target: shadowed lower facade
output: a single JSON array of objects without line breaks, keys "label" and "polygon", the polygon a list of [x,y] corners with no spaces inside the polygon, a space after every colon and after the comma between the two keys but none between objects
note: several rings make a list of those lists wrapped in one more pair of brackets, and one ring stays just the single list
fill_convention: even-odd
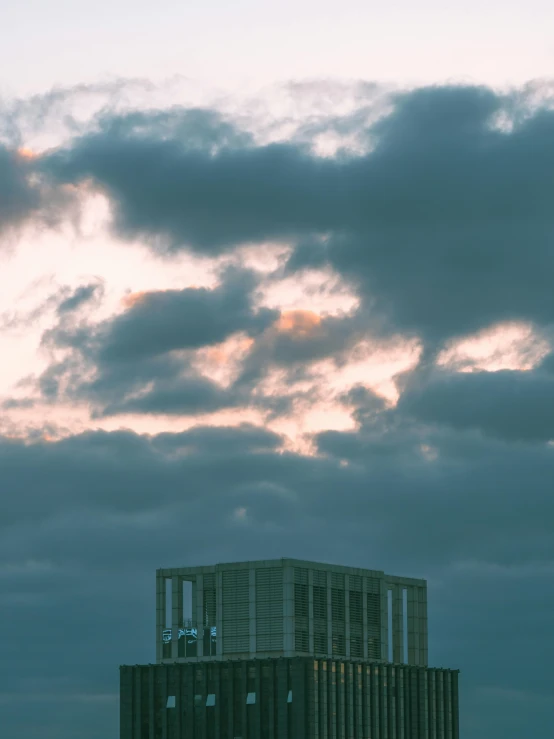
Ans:
[{"label": "shadowed lower facade", "polygon": [[380,571],[335,566],[297,560],[285,559],[157,570],[157,665],[121,666],[121,739],[380,739],[458,739],[458,671],[427,667],[427,610],[425,581],[386,575]]}]

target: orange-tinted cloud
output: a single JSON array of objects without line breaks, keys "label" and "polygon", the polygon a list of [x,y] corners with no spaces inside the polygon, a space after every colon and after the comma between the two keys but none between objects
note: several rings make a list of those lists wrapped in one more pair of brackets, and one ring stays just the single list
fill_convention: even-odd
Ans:
[{"label": "orange-tinted cloud", "polygon": [[242,354],[250,349],[254,343],[254,339],[247,336],[235,337],[233,341],[224,342],[215,346],[205,348],[204,356],[206,360],[211,363],[217,366],[222,366],[232,359],[238,354]]},{"label": "orange-tinted cloud", "polygon": [[[138,291],[129,293],[123,297],[121,301],[125,308],[129,309],[142,302],[147,298],[147,296],[153,293],[159,294],[165,292],[165,290],[148,290],[144,291]],[[188,285],[187,288],[192,290],[200,288],[198,286],[193,284],[194,285]]]},{"label": "orange-tinted cloud", "polygon": [[313,336],[320,330],[322,318],[317,314],[308,310],[293,310],[282,312],[275,325],[278,332],[290,334],[294,338],[308,338]]},{"label": "orange-tinted cloud", "polygon": [[140,303],[144,301],[146,297],[149,293],[149,291],[138,291],[136,292],[130,293],[122,298],[122,303],[125,308],[129,309]]},{"label": "orange-tinted cloud", "polygon": [[20,147],[17,151],[18,156],[25,159],[33,159],[38,157],[39,155],[29,147]]}]

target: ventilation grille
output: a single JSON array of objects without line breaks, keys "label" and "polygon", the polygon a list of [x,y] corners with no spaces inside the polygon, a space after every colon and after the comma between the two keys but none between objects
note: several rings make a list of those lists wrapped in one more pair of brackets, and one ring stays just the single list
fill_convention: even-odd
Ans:
[{"label": "ventilation grille", "polygon": [[379,579],[373,578],[367,578],[367,584],[366,588],[368,593],[380,594],[380,583]]},{"label": "ventilation grille", "polygon": [[328,654],[328,642],[327,629],[319,631],[315,630],[315,624],[314,627],[314,651],[319,654]]},{"label": "ventilation grille", "polygon": [[349,594],[349,599],[350,621],[351,625],[356,624],[362,625],[363,621],[362,592],[357,591],[353,591],[351,590]]},{"label": "ventilation grille", "polygon": [[223,649],[224,653],[249,652],[249,570],[237,570],[235,571],[223,571],[222,576],[222,603]]},{"label": "ventilation grille", "polygon": [[317,586],[327,588],[327,572],[320,570],[313,570],[313,582],[314,586]]},{"label": "ventilation grille", "polygon": [[350,577],[349,607],[350,625],[350,657],[363,657],[363,603],[361,589],[361,578]]},{"label": "ventilation grille", "polygon": [[304,568],[300,568],[294,567],[294,582],[300,584],[304,585],[308,585],[308,570]]},{"label": "ventilation grille", "polygon": [[345,591],[334,588],[332,590],[332,618],[333,622],[337,621],[338,622],[344,623],[345,619]]},{"label": "ventilation grille", "polygon": [[257,652],[283,650],[283,568],[264,568],[256,570],[256,648]]},{"label": "ventilation grille", "polygon": [[294,607],[295,629],[295,650],[301,652],[309,652],[309,647],[308,617],[309,615],[309,599],[308,570],[304,568],[298,568],[294,567]]},{"label": "ventilation grille", "polygon": [[[381,599],[378,590],[375,592],[367,592],[367,616],[368,638],[368,658],[380,659],[381,655]],[[368,579],[368,591],[370,581]]]},{"label": "ventilation grille", "polygon": [[309,598],[308,585],[306,585],[295,583],[294,588],[294,609],[295,619],[307,619],[309,614]]},{"label": "ventilation grille", "polygon": [[363,633],[353,633],[351,630],[350,639],[350,657],[363,658]]},{"label": "ventilation grille", "polygon": [[314,585],[313,590],[313,597],[314,619],[326,621],[328,612],[327,605],[327,589],[324,587]]},{"label": "ventilation grille", "polygon": [[[345,656],[346,652],[346,640],[344,632],[335,631],[334,627],[332,638],[332,651],[333,655]],[[335,627],[335,625],[332,626]]]},{"label": "ventilation grille", "polygon": [[301,652],[309,652],[309,637],[307,628],[298,628],[298,625],[295,629],[295,650]]},{"label": "ventilation grille", "polygon": [[332,655],[346,656],[345,606],[344,576],[333,573],[332,578],[331,603],[332,607]]},{"label": "ventilation grille", "polygon": [[327,589],[327,578],[325,572],[315,571],[314,574],[313,597],[313,608],[314,648],[315,652],[319,654],[328,654],[328,629],[327,620],[328,616]]}]

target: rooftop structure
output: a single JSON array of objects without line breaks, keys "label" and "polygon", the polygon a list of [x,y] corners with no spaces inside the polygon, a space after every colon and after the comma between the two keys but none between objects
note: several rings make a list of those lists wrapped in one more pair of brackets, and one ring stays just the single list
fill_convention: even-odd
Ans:
[{"label": "rooftop structure", "polygon": [[156,574],[156,657],[157,663],[192,662],[233,659],[300,657],[362,659],[427,667],[427,588],[425,580],[387,575],[383,571],[355,568],[284,558],[280,559],[219,564],[207,566],[159,569]]}]

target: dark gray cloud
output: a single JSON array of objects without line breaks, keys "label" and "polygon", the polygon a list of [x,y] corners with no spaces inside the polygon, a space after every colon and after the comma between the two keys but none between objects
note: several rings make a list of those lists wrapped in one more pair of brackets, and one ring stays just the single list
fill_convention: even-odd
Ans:
[{"label": "dark gray cloud", "polygon": [[99,357],[101,361],[108,362],[137,360],[143,357],[155,356],[177,349],[194,349],[222,342],[232,334],[242,331],[255,335],[264,330],[277,316],[279,312],[266,309],[255,311],[252,306],[252,293],[257,284],[253,273],[231,271],[224,276],[221,287],[213,289],[193,288],[146,293],[131,308],[98,330],[101,343]]},{"label": "dark gray cloud", "polygon": [[[372,338],[370,330],[375,327],[370,318],[361,310],[348,315],[328,316],[320,316],[311,311],[285,311],[276,323],[259,336],[251,351],[242,363],[240,373],[233,387],[235,391],[243,391],[254,386],[273,369],[285,370],[288,384],[310,380],[312,371],[311,364],[319,360],[331,358],[338,367],[347,364],[350,352],[358,340]],[[274,411],[278,413],[290,410],[290,406],[282,406],[274,401]],[[313,401],[317,401],[317,393],[313,391]]]},{"label": "dark gray cloud", "polygon": [[64,220],[75,215],[77,203],[75,194],[44,177],[37,170],[37,161],[25,155],[18,149],[7,146],[0,141],[0,237],[5,242],[11,236],[15,236],[20,228],[26,224],[32,224],[39,228],[55,228]]},{"label": "dark gray cloud", "polygon": [[525,319],[544,324],[553,321],[553,301],[546,276],[552,268],[552,226],[546,194],[551,188],[554,113],[542,110],[516,123],[510,133],[491,126],[506,101],[487,90],[475,88],[428,88],[400,96],[393,112],[372,128],[375,149],[364,159],[353,160],[351,166],[357,174],[359,187],[350,192],[352,207],[366,214],[365,222],[328,237],[323,246],[314,241],[301,244],[289,266],[291,271],[330,260],[334,267],[358,284],[372,309],[388,317],[391,327],[422,336],[431,344],[450,336],[463,335],[502,320]]},{"label": "dark gray cloud", "polygon": [[97,324],[64,320],[70,308],[75,308],[94,293],[91,285],[80,288],[57,308],[63,318],[58,325],[44,334],[43,344],[49,348],[69,350],[69,356],[50,365],[39,378],[38,387],[42,396],[51,402],[64,399],[90,401],[95,417],[125,413],[197,414],[237,406],[248,401],[248,390],[226,389],[201,375],[193,366],[194,350],[219,343],[235,334],[242,333],[256,337],[277,318],[279,312],[267,309],[255,309],[253,302],[257,281],[253,273],[231,268],[223,272],[221,284],[214,289],[188,288],[181,290],[153,291],[140,294],[123,313]]},{"label": "dark gray cloud", "polygon": [[[387,318],[392,328],[421,335],[430,342],[473,331],[493,322],[518,318],[544,323],[554,320],[554,305],[548,277],[552,270],[552,211],[548,194],[554,185],[554,112],[540,107],[527,111],[522,95],[499,95],[482,87],[430,87],[394,96],[392,112],[367,128],[368,154],[320,158],[295,142],[259,146],[222,134],[230,124],[220,121],[207,126],[207,140],[225,138],[220,148],[197,144],[197,128],[189,121],[172,137],[152,118],[146,130],[131,118],[108,118],[97,132],[75,139],[68,147],[43,158],[42,169],[60,181],[75,182],[89,177],[110,195],[116,210],[116,226],[121,234],[151,238],[159,245],[167,237],[166,247],[192,249],[213,255],[242,243],[281,238],[305,241],[290,264],[291,270],[327,261],[359,286],[373,312]],[[512,129],[502,129],[494,124],[503,112],[512,117]],[[312,238],[308,249],[304,238],[324,234],[324,241]]]},{"label": "dark gray cloud", "polygon": [[11,150],[0,144],[0,234],[10,228],[18,225],[28,218],[39,208],[41,199],[38,190],[29,183],[28,176],[28,165],[15,151]]},{"label": "dark gray cloud", "polygon": [[154,447],[167,454],[174,453],[208,453],[215,456],[248,452],[252,453],[264,451],[268,452],[277,450],[283,444],[283,438],[274,432],[248,423],[233,427],[221,427],[197,426],[181,433],[159,433],[152,440]]},{"label": "dark gray cloud", "polygon": [[72,294],[62,300],[57,309],[58,314],[61,315],[75,311],[88,302],[99,292],[101,292],[101,284],[90,284],[80,286],[73,291]]},{"label": "dark gray cloud", "polygon": [[[0,681],[0,700],[8,706],[5,716],[25,736],[35,736],[31,716],[39,712],[52,737],[74,737],[74,720],[89,715],[90,703],[96,701],[88,737],[111,735],[117,723],[117,664],[154,661],[152,635],[155,605],[152,578],[155,567],[290,555],[382,569],[429,579],[430,664],[462,668],[462,731],[473,739],[492,739],[500,720],[503,738],[518,739],[524,715],[539,737],[552,720],[552,705],[545,694],[551,662],[549,613],[552,609],[553,545],[549,524],[554,514],[550,485],[554,468],[553,449],[484,439],[472,433],[405,426],[374,407],[368,397],[365,412],[373,415],[357,436],[366,448],[344,467],[345,448],[336,456],[308,457],[281,452],[279,437],[250,426],[235,429],[201,429],[149,437],[128,433],[89,433],[48,444],[3,440],[0,444],[0,566],[1,594],[0,626],[11,637],[0,645],[2,661],[12,667]],[[419,452],[421,442],[435,446],[438,458],[432,462]],[[14,710],[21,694],[25,694],[25,711]],[[58,712],[42,714],[42,706],[57,705]],[[25,653],[12,648],[25,638]],[[505,713],[514,723],[497,718]]]},{"label": "dark gray cloud", "polygon": [[[484,87],[425,87],[390,97],[391,109],[376,122],[364,124],[359,112],[353,112],[351,126],[363,130],[369,153],[321,158],[297,141],[257,146],[251,135],[214,111],[195,109],[102,114],[86,134],[77,135],[64,147],[27,162],[2,148],[0,167],[4,223],[21,221],[44,201],[46,182],[51,213],[58,213],[63,199],[54,185],[90,180],[111,197],[118,235],[146,239],[156,251],[188,249],[214,256],[244,243],[286,238],[299,245],[289,264],[289,270],[327,263],[356,285],[375,319],[385,320],[388,331],[401,331],[423,337],[427,344],[439,344],[447,338],[465,334],[502,320],[525,319],[544,325],[554,321],[554,305],[548,277],[553,268],[551,244],[554,224],[548,194],[554,185],[554,112],[543,106],[527,107],[524,93],[498,94]],[[42,190],[30,186],[27,174],[41,174]],[[510,121],[507,128],[496,125],[503,115]],[[349,130],[346,118],[340,129]]]},{"label": "dark gray cloud", "polygon": [[[110,402],[100,410],[95,412],[94,417],[119,415],[123,413],[140,414],[159,414],[179,416],[201,414],[239,406],[248,399],[226,389],[222,389],[217,383],[191,372],[190,376],[182,375],[162,381],[150,379],[149,387],[140,397],[127,397]],[[87,389],[93,393],[99,386],[95,384]],[[130,382],[127,387],[118,389],[129,391]]]},{"label": "dark gray cloud", "polygon": [[426,382],[409,389],[402,394],[397,410],[425,422],[446,424],[459,429],[480,429],[485,433],[501,438],[536,442],[554,440],[554,376],[543,371],[514,371],[504,370],[495,372],[437,373]]}]

